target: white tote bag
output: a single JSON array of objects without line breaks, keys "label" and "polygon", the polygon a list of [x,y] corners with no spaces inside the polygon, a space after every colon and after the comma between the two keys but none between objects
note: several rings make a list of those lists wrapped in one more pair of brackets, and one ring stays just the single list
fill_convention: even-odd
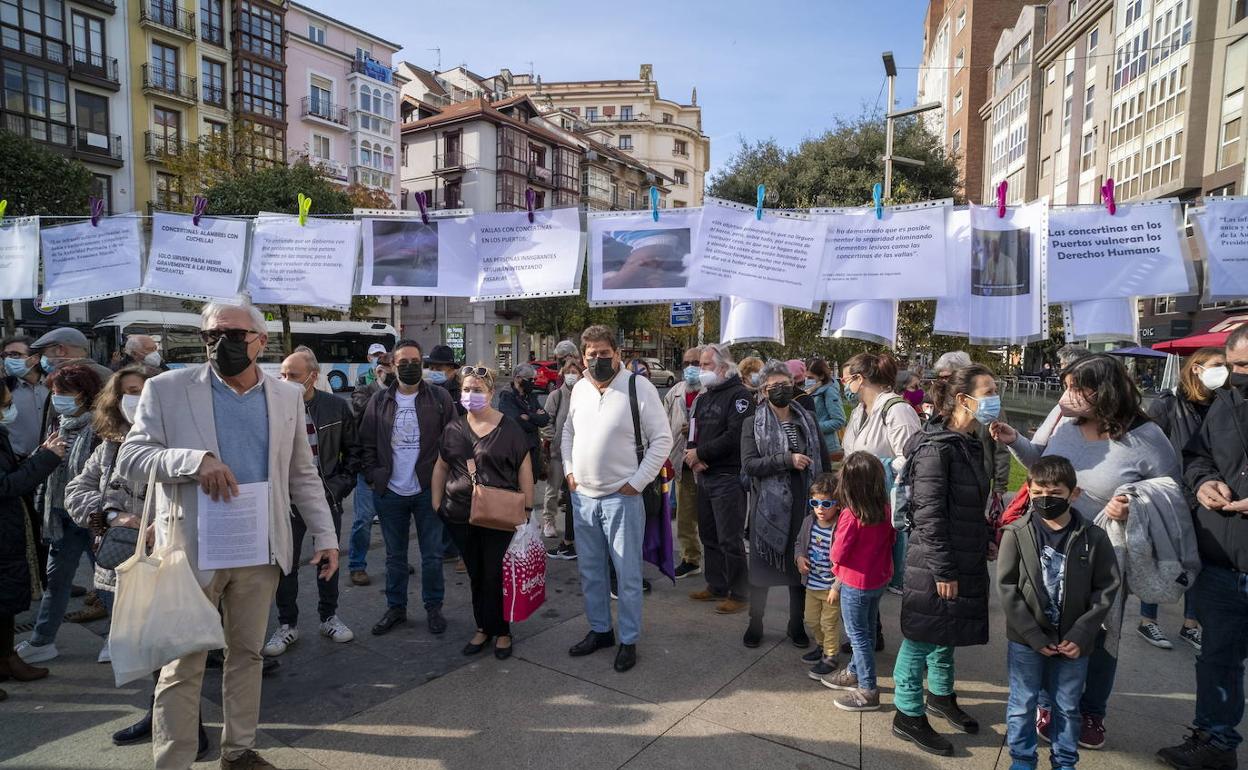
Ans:
[{"label": "white tote bag", "polygon": [[[198,583],[184,549],[171,532],[170,542],[146,555],[145,536],[138,539],[134,555],[116,568],[117,585],[109,643],[116,686],[147,677],[165,665],[186,655],[224,647],[225,643],[221,617]],[[140,531],[145,532],[152,519],[158,487],[154,467],[149,477]],[[176,517],[171,523],[171,529],[177,527]]]}]

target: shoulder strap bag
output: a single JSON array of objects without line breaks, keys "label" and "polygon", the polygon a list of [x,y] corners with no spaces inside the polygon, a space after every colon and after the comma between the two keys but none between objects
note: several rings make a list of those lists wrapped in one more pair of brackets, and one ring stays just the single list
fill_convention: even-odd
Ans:
[{"label": "shoulder strap bag", "polygon": [[[522,492],[486,485],[480,482],[474,457],[470,456],[466,462],[469,478],[472,484],[472,493],[469,523],[476,526],[504,531],[513,532],[528,520],[528,513],[525,509],[525,498]],[[472,449],[474,456],[477,443],[474,439]]]},{"label": "shoulder strap bag", "polygon": [[[636,390],[636,375],[629,378],[629,392],[631,415],[633,424],[636,455],[639,467],[644,459],[645,450],[643,444],[639,412],[639,403]],[[640,491],[647,516],[657,515],[661,513],[662,508],[661,473]]]}]

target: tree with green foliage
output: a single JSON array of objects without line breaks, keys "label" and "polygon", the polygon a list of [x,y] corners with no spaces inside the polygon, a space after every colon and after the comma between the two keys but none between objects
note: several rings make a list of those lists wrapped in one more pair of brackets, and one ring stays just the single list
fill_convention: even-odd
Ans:
[{"label": "tree with green foliage", "polygon": [[[81,214],[85,216],[89,214],[88,202],[93,180],[90,170],[83,164],[22,136],[6,130],[0,131],[0,196],[8,201],[6,216],[45,216]],[[10,336],[16,332],[16,313],[12,300],[4,300],[2,304],[5,335]]]}]

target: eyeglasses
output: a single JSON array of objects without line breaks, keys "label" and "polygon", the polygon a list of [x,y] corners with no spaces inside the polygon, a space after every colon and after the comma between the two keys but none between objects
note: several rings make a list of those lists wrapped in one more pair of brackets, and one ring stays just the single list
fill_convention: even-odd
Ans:
[{"label": "eyeglasses", "polygon": [[29,358],[30,354],[23,353],[19,351],[7,351],[0,354],[0,357],[4,358],[21,359]]},{"label": "eyeglasses", "polygon": [[837,501],[829,499],[818,499],[812,498],[808,500],[810,508],[815,508],[828,509],[837,505]]},{"label": "eyeglasses", "polygon": [[249,335],[259,333],[246,329],[210,329],[199,331],[201,339],[205,344],[214,345],[223,337],[231,342],[238,343],[246,342]]}]

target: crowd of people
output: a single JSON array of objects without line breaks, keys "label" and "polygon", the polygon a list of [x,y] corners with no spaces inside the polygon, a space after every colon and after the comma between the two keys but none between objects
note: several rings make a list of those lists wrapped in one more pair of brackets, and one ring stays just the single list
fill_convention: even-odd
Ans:
[{"label": "crowd of people", "polygon": [[[1147,406],[1121,361],[1069,345],[1060,352],[1061,397],[1050,416],[1028,437],[1004,415],[994,372],[957,350],[941,356],[929,372],[903,369],[889,352],[857,354],[837,368],[824,360],[736,360],[725,344],[686,349],[680,379],[664,394],[622,358],[613,330],[596,325],[556,349],[559,385],[541,402],[532,365],[520,364],[507,377],[408,339],[369,351],[370,365],[348,399],[319,389],[320,365],[310,349],[295,349],[272,378],[255,363],[268,342],[264,317],[254,306],[211,303],[203,309],[201,334],[209,363],[164,372],[157,341],[136,334],[110,370],[89,360],[87,338],[71,327],[4,341],[0,404],[0,681],[46,678],[82,557],[94,564],[91,602],[70,621],[108,617],[118,588],[117,565],[138,546],[180,544],[207,598],[220,610],[226,648],[183,656],[158,670],[149,713],[113,737],[119,745],[151,739],[157,768],[186,768],[209,748],[198,710],[204,669],[214,661],[223,668],[222,768],[272,768],[254,749],[263,667],[299,641],[299,561],[310,540],[321,637],[346,644],[356,635],[339,616],[339,545],[346,534],[348,580],[369,586],[367,556],[374,519],[385,543],[384,608],[370,633],[382,636],[408,621],[409,578],[418,570],[425,625],[433,636],[446,634],[444,561],[458,561],[470,584],[474,624],[461,653],[509,658],[516,643],[504,604],[504,561],[514,533],[490,519],[505,499],[539,523],[553,559],[577,562],[588,629],[572,657],[615,647],[613,669],[627,673],[641,660],[646,524],[660,506],[660,477],[673,480],[676,579],[705,583],[688,595],[720,615],[743,615],[743,645],[760,646],[769,589],[783,586],[788,598],[787,637],[839,709],[861,713],[881,708],[877,653],[886,647],[879,614],[885,593],[900,595],[900,630],[893,670],[893,734],[926,752],[951,756],[954,743],[928,717],[973,734],[980,723],[957,702],[956,652],[1003,633],[1007,643],[1007,742],[1014,769],[1036,767],[1039,740],[1050,742],[1053,767],[1075,767],[1079,750],[1103,747],[1129,593],[1140,602],[1136,633],[1155,647],[1173,646],[1159,622],[1159,604],[1184,602],[1178,638],[1197,649],[1194,726],[1180,744],[1159,750],[1159,759],[1180,770],[1236,767],[1248,626],[1248,329],[1232,332],[1224,349],[1202,349],[1184,361],[1180,386]],[[210,570],[196,547],[207,499],[227,504],[247,485],[267,488],[267,560]],[[30,637],[15,645],[15,615],[39,605]],[[990,623],[989,599],[995,589],[1005,615],[1004,629]],[[1023,487],[1008,489],[1012,458],[1027,470]],[[153,527],[140,531],[144,505],[156,510]],[[344,534],[344,502],[352,496],[354,516]],[[413,526],[421,563],[408,563]],[[267,633],[274,603],[278,628]]]}]

